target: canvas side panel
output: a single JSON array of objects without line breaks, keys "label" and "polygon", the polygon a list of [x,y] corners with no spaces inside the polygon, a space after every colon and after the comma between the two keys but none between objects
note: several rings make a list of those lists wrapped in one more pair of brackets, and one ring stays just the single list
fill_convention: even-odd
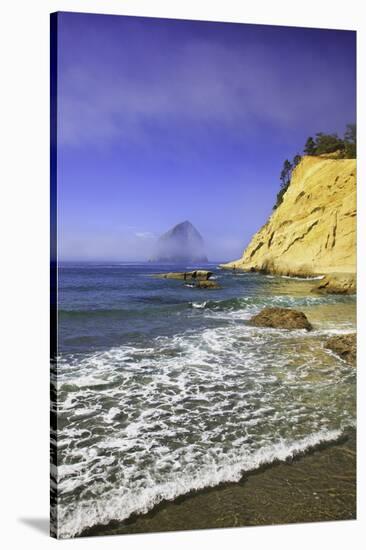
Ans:
[{"label": "canvas side panel", "polygon": [[57,258],[57,88],[58,30],[58,14],[53,12],[50,16],[50,535],[57,538],[58,528],[57,501],[57,389],[56,383],[57,375]]}]

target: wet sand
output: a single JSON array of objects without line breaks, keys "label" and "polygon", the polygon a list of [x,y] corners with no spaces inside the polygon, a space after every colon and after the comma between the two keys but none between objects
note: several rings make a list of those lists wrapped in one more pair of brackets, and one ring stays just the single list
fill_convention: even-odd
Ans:
[{"label": "wet sand", "polygon": [[298,456],[290,461],[265,466],[244,476],[240,482],[227,484],[185,495],[171,502],[163,502],[145,515],[136,515],[123,522],[112,522],[105,526],[101,525],[85,530],[80,536],[145,533],[199,529],[298,523],[356,519],[356,433],[352,430],[340,440],[332,444],[322,445],[302,456]]}]

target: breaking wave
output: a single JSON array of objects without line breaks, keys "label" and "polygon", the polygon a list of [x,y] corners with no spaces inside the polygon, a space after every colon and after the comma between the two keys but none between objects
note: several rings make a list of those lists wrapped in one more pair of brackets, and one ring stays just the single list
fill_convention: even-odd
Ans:
[{"label": "breaking wave", "polygon": [[264,447],[252,454],[240,453],[235,457],[223,460],[221,464],[211,464],[196,471],[194,476],[177,475],[174,479],[164,483],[152,484],[138,492],[113,490],[106,498],[79,503],[75,512],[71,517],[61,508],[59,512],[60,529],[59,536],[63,538],[76,536],[88,528],[97,525],[104,525],[112,521],[122,521],[134,514],[146,513],[163,501],[173,500],[182,495],[205,488],[214,487],[226,482],[238,482],[245,473],[255,470],[262,466],[288,460],[313,449],[322,444],[335,442],[341,438],[344,433],[340,430],[329,431],[323,430],[295,441],[283,440],[275,444]]},{"label": "breaking wave", "polygon": [[218,311],[231,310],[258,310],[266,306],[276,307],[284,307],[293,308],[319,305],[323,304],[330,305],[328,304],[346,303],[350,303],[350,297],[341,295],[297,296],[282,295],[268,296],[252,296],[219,300],[208,300],[201,302],[190,302],[191,307],[201,309],[209,309]]},{"label": "breaking wave", "polygon": [[324,350],[318,335],[306,335],[302,332],[260,331],[237,323],[230,326],[186,332],[172,337],[156,337],[150,347],[123,346],[91,354],[61,356],[54,381],[58,389],[58,432],[57,445],[60,465],[55,472],[58,483],[59,504],[58,509],[59,537],[76,536],[89,527],[115,520],[124,520],[132,514],[146,512],[163,500],[170,500],[194,490],[240,479],[244,472],[255,469],[262,465],[290,458],[322,442],[333,441],[340,437],[343,429],[351,424],[354,417],[353,386],[350,381],[355,375],[354,370]]},{"label": "breaking wave", "polygon": [[[353,315],[355,302],[353,297],[313,295],[303,282],[275,280],[253,274],[231,275],[221,270],[222,288],[218,294],[161,282],[155,285],[146,277],[139,277],[137,290],[136,275],[147,270],[133,271],[129,279],[113,269],[95,271],[89,271],[91,285],[100,289],[82,297],[76,288],[89,280],[81,271],[72,269],[63,288],[64,297],[59,315],[60,355],[52,370],[53,411],[57,413],[57,436],[53,433],[58,465],[52,469],[53,488],[57,487],[57,520],[60,537],[76,536],[90,527],[116,520],[122,521],[134,514],[147,512],[160,502],[197,490],[240,479],[242,475],[263,465],[290,459],[320,444],[336,441],[355,420],[355,369],[324,348],[324,342],[327,335],[354,331]],[[265,306],[295,307],[304,310],[315,328],[312,332],[256,329],[245,321]],[[115,290],[105,293],[103,289],[109,284]]]}]

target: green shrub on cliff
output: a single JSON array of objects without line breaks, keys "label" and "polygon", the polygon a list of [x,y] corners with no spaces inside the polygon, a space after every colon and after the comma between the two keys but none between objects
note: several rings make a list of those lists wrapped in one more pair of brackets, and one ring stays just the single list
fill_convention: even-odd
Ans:
[{"label": "green shrub on cliff", "polygon": [[316,133],[316,141],[315,139],[316,146],[316,155],[320,155],[329,153],[333,153],[339,151],[343,153],[345,148],[344,141],[338,137],[337,133],[331,134],[326,134],[322,132]]},{"label": "green shrub on cliff", "polygon": [[307,155],[314,156],[339,152],[340,158],[356,158],[356,124],[347,124],[343,139],[339,137],[336,133],[326,134],[322,132],[318,132],[315,137],[315,141],[311,135],[307,140],[304,147],[304,153]]},{"label": "green shrub on cliff", "polygon": [[273,205],[273,210],[277,209],[279,205],[283,202],[283,197],[288,188],[289,184],[289,181],[285,186],[281,187],[280,191],[277,194],[276,198],[276,202],[274,206]]},{"label": "green shrub on cliff", "polygon": [[287,159],[285,160],[280,176],[281,188],[277,195],[276,202],[273,208],[274,211],[282,202],[284,194],[287,190],[290,183],[293,170],[300,162],[302,157],[298,154],[296,154],[293,159],[292,163]]},{"label": "green shrub on cliff", "polygon": [[345,158],[356,158],[357,150],[357,141],[356,128],[356,124],[347,124],[346,129],[344,136],[345,152]]},{"label": "green shrub on cliff", "polygon": [[302,158],[300,154],[296,154],[293,159],[292,165],[293,163],[293,168],[297,166],[301,160],[301,158]]},{"label": "green shrub on cliff", "polygon": [[313,138],[313,137],[310,136],[307,140],[305,144],[304,151],[305,154],[310,156],[315,155],[316,151],[316,144]]},{"label": "green shrub on cliff", "polygon": [[[339,153],[339,158],[356,158],[357,143],[356,132],[356,124],[347,124],[343,139],[338,137],[337,133],[329,134],[319,132],[315,135],[315,139],[311,136],[307,138],[304,148],[305,155],[313,156],[330,154],[335,153]],[[296,154],[291,163],[287,158],[284,162],[280,175],[281,187],[276,197],[276,202],[272,209],[276,210],[283,201],[283,197],[289,186],[294,168],[298,165],[302,158],[300,154]]]},{"label": "green shrub on cliff", "polygon": [[281,188],[288,185],[291,178],[292,169],[292,165],[288,159],[287,158],[284,162],[283,168],[280,175],[281,184]]}]

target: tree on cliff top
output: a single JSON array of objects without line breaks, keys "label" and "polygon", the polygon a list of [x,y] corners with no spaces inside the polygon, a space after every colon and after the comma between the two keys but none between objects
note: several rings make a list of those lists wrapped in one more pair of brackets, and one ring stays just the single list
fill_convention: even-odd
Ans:
[{"label": "tree on cliff top", "polygon": [[294,168],[298,165],[301,160],[301,158],[302,158],[300,154],[296,154],[293,159],[292,166],[293,164],[293,168]]},{"label": "tree on cliff top", "polygon": [[347,124],[343,140],[336,133],[328,134],[319,131],[314,138],[310,136],[305,143],[304,152],[307,155],[313,156],[332,153],[339,152],[341,158],[356,158],[356,124]]},{"label": "tree on cliff top", "polygon": [[287,159],[285,160],[280,176],[281,188],[277,195],[276,202],[273,209],[275,209],[282,203],[284,195],[288,188],[290,183],[293,170],[301,160],[301,157],[298,153],[293,159],[292,163]]},{"label": "tree on cliff top", "polygon": [[323,154],[332,153],[339,151],[344,152],[345,146],[344,142],[336,133],[330,134],[326,134],[322,132],[316,133],[316,154],[319,155]]},{"label": "tree on cliff top", "polygon": [[[356,158],[357,139],[356,134],[356,124],[347,124],[343,139],[339,137],[336,133],[328,134],[321,132],[316,133],[315,140],[312,136],[308,137],[304,147],[304,154],[312,156],[339,152],[339,158]],[[281,187],[279,192],[277,193],[276,202],[273,208],[274,211],[283,201],[283,197],[289,186],[294,168],[298,165],[302,158],[300,154],[296,154],[291,163],[287,158],[284,162],[280,175]]]},{"label": "tree on cliff top", "polygon": [[281,185],[281,187],[287,186],[289,182],[291,177],[292,165],[288,159],[287,158],[284,162],[283,168],[280,175]]},{"label": "tree on cliff top", "polygon": [[356,158],[357,150],[357,141],[356,128],[356,124],[347,124],[346,129],[344,136],[345,152],[345,158]]},{"label": "tree on cliff top", "polygon": [[310,136],[307,140],[305,144],[304,151],[305,154],[310,156],[315,155],[316,151],[316,145],[314,139]]}]

